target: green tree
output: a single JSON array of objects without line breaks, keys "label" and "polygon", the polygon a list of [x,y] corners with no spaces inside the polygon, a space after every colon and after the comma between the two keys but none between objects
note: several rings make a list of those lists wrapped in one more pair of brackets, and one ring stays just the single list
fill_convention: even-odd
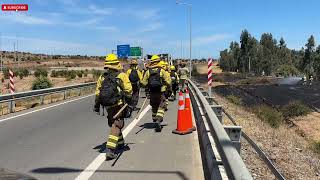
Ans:
[{"label": "green tree", "polygon": [[307,74],[309,75],[314,74],[314,69],[315,51],[315,40],[313,35],[312,34],[308,40],[307,44],[305,45],[306,47],[302,64],[303,71]]},{"label": "green tree", "polygon": [[246,30],[242,31],[240,38],[240,48],[241,50],[240,57],[237,64],[238,64],[238,68],[240,72],[247,72],[248,66],[247,66],[249,59],[249,40],[251,36],[247,30],[245,29]]}]

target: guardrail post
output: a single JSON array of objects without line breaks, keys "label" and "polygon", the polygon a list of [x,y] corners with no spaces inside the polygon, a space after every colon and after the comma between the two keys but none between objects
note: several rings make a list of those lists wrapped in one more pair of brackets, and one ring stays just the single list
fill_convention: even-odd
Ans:
[{"label": "guardrail post", "polygon": [[63,91],[63,99],[66,100],[66,91],[67,90]]},{"label": "guardrail post", "polygon": [[234,147],[235,147],[239,154],[240,154],[241,150],[241,131],[242,127],[240,126],[224,126],[224,128],[231,140]]},{"label": "guardrail post", "polygon": [[40,105],[43,105],[44,103],[44,96],[42,94],[40,97]]},{"label": "guardrail post", "polygon": [[222,108],[222,106],[220,105],[211,105],[212,110],[213,110],[220,121],[221,124],[223,124]]},{"label": "guardrail post", "polygon": [[79,88],[79,96],[81,96],[81,94],[82,88]]},{"label": "guardrail post", "polygon": [[214,100],[213,97],[207,96],[205,96],[206,100],[208,101],[209,105],[213,105],[214,104]]},{"label": "guardrail post", "polygon": [[8,102],[9,112],[11,113],[15,112],[15,102],[16,101],[12,100]]}]

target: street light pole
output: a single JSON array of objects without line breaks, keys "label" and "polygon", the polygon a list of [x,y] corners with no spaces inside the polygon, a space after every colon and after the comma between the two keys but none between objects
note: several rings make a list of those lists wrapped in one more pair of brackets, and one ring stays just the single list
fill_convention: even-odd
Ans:
[{"label": "street light pole", "polygon": [[192,63],[192,17],[191,19],[192,15],[192,5],[188,3],[183,3],[178,0],[176,0],[176,4],[184,5],[188,6],[189,14],[189,40],[190,40],[189,45],[189,61],[190,65],[189,66],[190,73],[190,77],[191,79]]}]

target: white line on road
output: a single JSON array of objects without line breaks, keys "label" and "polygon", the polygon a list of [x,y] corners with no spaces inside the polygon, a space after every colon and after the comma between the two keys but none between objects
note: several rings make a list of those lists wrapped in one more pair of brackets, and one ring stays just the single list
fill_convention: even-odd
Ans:
[{"label": "white line on road", "polygon": [[[89,165],[85,170],[83,170],[75,180],[88,180],[95,172],[101,165],[105,160],[105,153],[100,153]],[[122,133],[124,138],[129,134],[129,133],[136,125],[142,118],[151,108],[151,107],[149,104],[140,114],[138,118],[136,118],[126,127]]]},{"label": "white line on road", "polygon": [[47,109],[55,107],[61,105],[69,103],[75,101],[83,99],[94,95],[88,95],[86,96],[85,96],[75,99],[67,101],[61,103],[46,107],[32,111],[17,115],[13,116],[3,119],[0,120],[0,123],[8,120],[23,116],[33,113]]}]

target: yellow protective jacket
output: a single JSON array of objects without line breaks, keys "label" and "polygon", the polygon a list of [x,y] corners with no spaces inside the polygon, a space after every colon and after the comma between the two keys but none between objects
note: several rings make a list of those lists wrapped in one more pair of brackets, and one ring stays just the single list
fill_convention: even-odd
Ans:
[{"label": "yellow protective jacket", "polygon": [[182,67],[184,68],[179,68],[178,73],[180,77],[180,79],[187,79],[189,75],[189,69],[186,67]]},{"label": "yellow protective jacket", "polygon": [[[132,86],[130,81],[129,78],[126,73],[120,72],[117,76],[118,83],[120,87],[119,89],[118,87],[119,92],[123,91],[122,92],[125,96],[130,98],[132,95]],[[102,85],[103,79],[104,81],[104,77],[102,74],[97,81],[96,89],[95,94],[97,96],[99,96],[100,93],[100,89]],[[114,105],[119,105],[123,104],[122,100],[119,100],[117,104]]]},{"label": "yellow protective jacket", "polygon": [[[165,92],[167,86],[171,86],[171,78],[169,73],[164,70],[160,67],[156,66],[152,67],[149,68],[151,69],[155,68],[159,68],[161,69],[160,72],[160,77],[161,77],[163,81],[162,82],[164,83],[161,89],[161,92]],[[143,86],[147,86],[148,84],[150,75],[150,71],[148,70],[145,74],[141,83],[142,83]]]},{"label": "yellow protective jacket", "polygon": [[140,84],[143,78],[143,73],[136,67],[134,68],[129,68],[126,73],[128,77],[129,77],[133,69],[136,69],[137,71],[137,73],[139,78]]}]

